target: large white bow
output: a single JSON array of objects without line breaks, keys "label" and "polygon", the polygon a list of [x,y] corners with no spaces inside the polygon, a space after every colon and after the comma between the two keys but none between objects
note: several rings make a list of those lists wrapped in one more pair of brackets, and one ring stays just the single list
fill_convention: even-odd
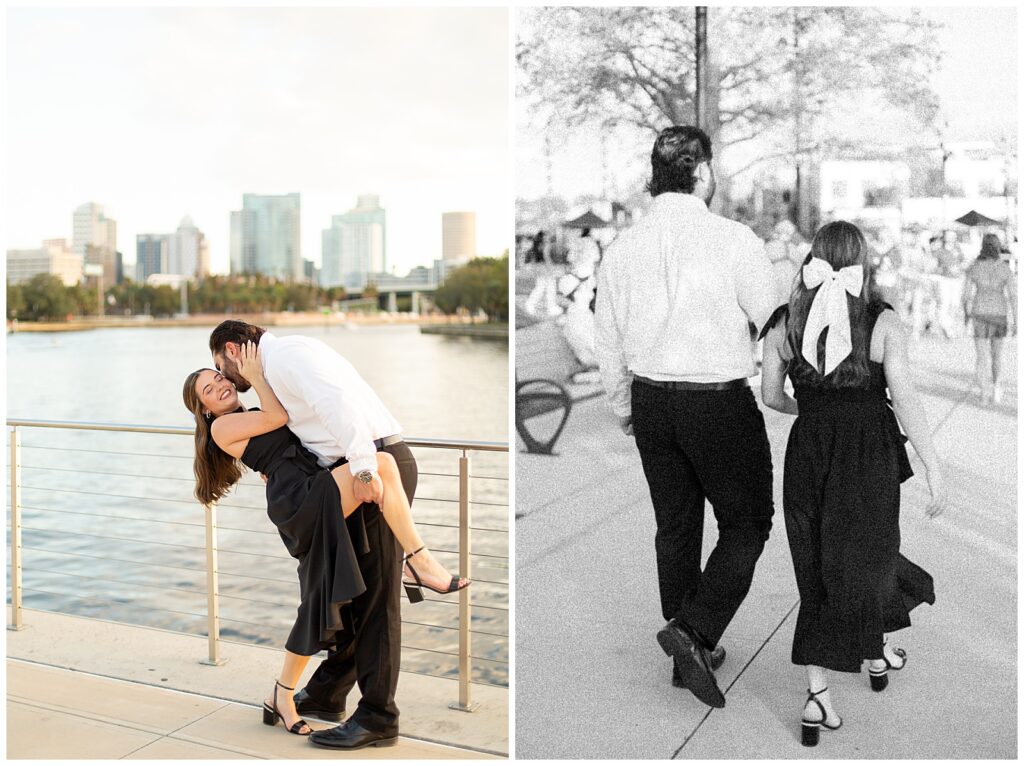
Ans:
[{"label": "large white bow", "polygon": [[824,259],[812,258],[803,268],[803,282],[809,290],[821,286],[812,302],[803,333],[802,355],[817,370],[817,346],[819,337],[825,328],[830,328],[826,341],[824,375],[830,374],[852,351],[851,329],[845,293],[855,296],[859,295],[863,286],[863,267],[859,265],[844,267],[836,273]]}]

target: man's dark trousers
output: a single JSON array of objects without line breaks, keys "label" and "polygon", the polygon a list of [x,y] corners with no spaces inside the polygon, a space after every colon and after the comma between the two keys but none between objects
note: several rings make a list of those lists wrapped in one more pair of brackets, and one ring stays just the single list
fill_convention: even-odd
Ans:
[{"label": "man's dark trousers", "polygon": [[[355,624],[337,635],[337,643],[304,687],[310,697],[328,708],[344,710],[348,694],[357,682],[362,696],[351,718],[368,730],[386,735],[397,735],[399,711],[394,700],[399,675],[401,628],[401,549],[376,504],[364,504],[348,519],[353,520],[356,514],[363,514],[370,549],[368,553],[359,555],[359,564],[367,590],[352,602],[350,613]],[[404,490],[411,505],[418,480],[418,468],[412,452],[404,442],[382,448],[396,460]],[[344,458],[335,465],[345,464]]]},{"label": "man's dark trousers", "polygon": [[[720,390],[670,390],[635,380],[632,385],[632,413],[634,434],[649,487],[657,521],[656,550],[662,610],[666,620],[675,618],[696,631],[710,647],[715,647],[749,590],[755,568],[769,534],[773,512],[771,453],[762,415],[748,387]],[[718,526],[719,539],[702,572],[701,559],[705,500],[710,501]]]}]

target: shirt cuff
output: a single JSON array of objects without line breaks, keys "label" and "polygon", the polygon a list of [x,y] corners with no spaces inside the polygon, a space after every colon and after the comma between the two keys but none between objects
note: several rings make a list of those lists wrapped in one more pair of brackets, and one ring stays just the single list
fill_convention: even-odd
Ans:
[{"label": "shirt cuff", "polygon": [[377,473],[377,462],[376,455],[371,456],[357,457],[349,461],[350,470],[353,476],[354,476],[362,471],[367,470],[376,475]]}]

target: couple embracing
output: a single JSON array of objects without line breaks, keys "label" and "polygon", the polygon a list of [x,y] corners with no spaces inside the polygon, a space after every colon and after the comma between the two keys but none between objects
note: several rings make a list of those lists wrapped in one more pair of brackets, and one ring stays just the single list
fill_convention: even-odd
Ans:
[{"label": "couple embracing", "polygon": [[[925,513],[932,518],[943,511],[943,479],[923,408],[911,384],[906,334],[891,307],[872,297],[866,240],[854,225],[837,220],[818,231],[793,285],[788,303],[776,307],[772,271],[762,243],[748,227],[709,212],[715,186],[711,141],[703,131],[686,125],[663,129],[652,148],[651,211],[609,247],[599,273],[596,312],[596,342],[601,375],[612,408],[626,434],[635,437],[658,525],[655,542],[662,612],[668,623],[656,637],[674,663],[671,681],[715,708],[726,704],[713,672],[726,660],[719,641],[746,596],[773,523],[773,469],[765,422],[746,379],[756,374],[755,340],[764,338],[761,390],[764,405],[795,417],[787,443],[783,481],[784,516],[800,601],[791,659],[807,670],[808,694],[802,713],[802,743],[816,746],[821,731],[838,729],[843,724],[827,688],[828,670],[858,674],[866,660],[872,690],[885,690],[889,671],[904,668],[908,655],[888,642],[886,634],[910,626],[909,611],[920,603],[934,603],[932,577],[900,554],[899,485],[913,474],[904,444],[908,436],[926,470],[931,499]],[[705,501],[712,506],[720,535],[701,570]],[[792,380],[795,398],[784,389],[786,375]]]},{"label": "couple embracing", "polygon": [[[283,667],[271,693],[263,702],[263,723],[274,726],[280,719],[289,733],[308,737],[313,745],[346,750],[397,743],[399,711],[395,703],[400,657],[400,582],[411,602],[423,601],[421,586],[445,594],[468,586],[470,581],[450,575],[425,547],[410,510],[418,478],[417,462],[401,436],[401,427],[356,369],[326,344],[303,336],[276,337],[259,326],[228,319],[213,330],[209,344],[215,367],[197,370],[186,377],[182,398],[195,420],[195,495],[205,506],[217,502],[240,480],[244,465],[265,479],[268,513],[290,555],[297,559],[300,596],[296,619],[287,639]],[[310,657],[323,649],[329,653],[301,691],[294,691]],[[361,695],[356,711],[345,721],[346,696],[357,684]],[[239,402],[238,392],[255,390],[261,407],[248,409]],[[314,732],[301,715],[343,724]]]}]

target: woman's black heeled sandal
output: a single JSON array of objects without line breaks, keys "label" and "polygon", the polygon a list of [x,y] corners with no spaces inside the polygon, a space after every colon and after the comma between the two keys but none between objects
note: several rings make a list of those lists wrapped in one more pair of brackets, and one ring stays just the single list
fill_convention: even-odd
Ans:
[{"label": "woman's black heeled sandal", "polygon": [[808,697],[805,703],[805,709],[808,702],[814,702],[818,707],[823,717],[817,721],[808,721],[806,717],[802,718],[802,731],[801,742],[803,746],[813,747],[817,745],[819,741],[819,734],[821,728],[834,731],[840,728],[843,722],[839,717],[839,723],[834,726],[829,726],[826,721],[828,717],[827,712],[821,702],[817,699],[817,695],[821,694],[828,690],[828,686],[816,692],[812,692],[808,688]]},{"label": "woman's black heeled sandal", "polygon": [[452,576],[447,590],[441,590],[423,582],[410,561],[411,557],[422,551],[427,546],[422,546],[411,553],[406,554],[403,558],[403,564],[408,567],[409,571],[415,580],[415,584],[403,580],[403,585],[410,602],[417,603],[423,600],[422,588],[427,588],[439,594],[454,593],[469,586],[472,581],[467,581],[464,585],[459,586],[460,577]]},{"label": "woman's black heeled sandal", "polygon": [[884,642],[882,659],[885,663],[885,668],[876,670],[869,666],[869,677],[872,690],[880,692],[887,688],[888,682],[888,670],[898,671],[905,667],[907,659],[906,651],[901,648],[894,649],[893,653],[902,659],[902,663],[898,666],[892,665],[884,653],[884,647],[887,642]]},{"label": "woman's black heeled sandal", "polygon": [[[294,691],[294,689],[283,685],[279,681],[275,681],[274,695],[273,700],[273,708],[265,702],[263,704],[263,724],[271,726],[275,726],[278,720],[284,720],[277,707],[277,687],[279,686],[289,691]],[[300,717],[292,726],[287,728],[290,733],[302,736],[307,736],[312,732],[311,727]],[[309,729],[309,731],[303,732],[302,727]]]}]

